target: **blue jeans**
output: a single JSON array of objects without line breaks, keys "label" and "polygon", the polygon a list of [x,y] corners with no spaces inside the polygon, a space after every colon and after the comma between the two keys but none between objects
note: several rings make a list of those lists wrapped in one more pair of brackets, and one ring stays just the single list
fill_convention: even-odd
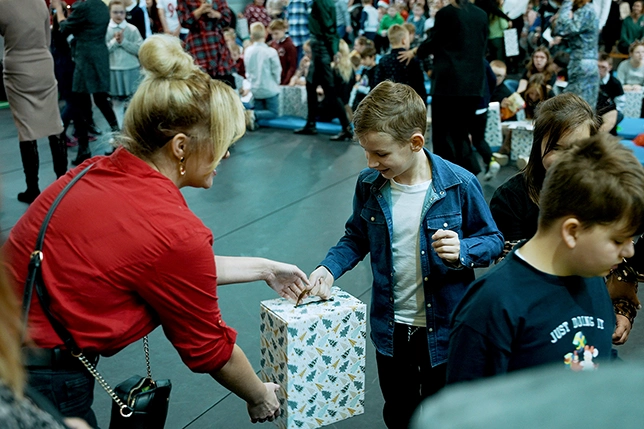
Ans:
[{"label": "blue jeans", "polygon": [[262,119],[270,119],[274,118],[278,116],[279,106],[279,94],[272,97],[264,99],[254,99],[254,108],[255,116],[257,120]]},{"label": "blue jeans", "polygon": [[94,379],[87,369],[83,368],[77,371],[67,370],[54,370],[46,368],[39,368],[37,369],[28,369],[28,384],[34,389],[47,398],[61,413],[64,417],[78,417],[84,419],[92,427],[98,427],[96,416],[91,408],[93,401]]}]

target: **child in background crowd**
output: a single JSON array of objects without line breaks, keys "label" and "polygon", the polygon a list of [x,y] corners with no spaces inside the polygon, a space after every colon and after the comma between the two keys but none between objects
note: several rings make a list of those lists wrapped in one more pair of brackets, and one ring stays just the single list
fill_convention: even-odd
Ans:
[{"label": "child in background crowd", "polygon": [[278,52],[282,69],[280,84],[283,85],[288,85],[291,79],[295,73],[298,65],[297,60],[297,49],[290,38],[286,33],[288,29],[288,24],[285,20],[279,19],[275,19],[270,24],[268,28],[272,39],[270,46]]},{"label": "child in background crowd", "polygon": [[236,73],[244,79],[246,74],[245,70],[245,66],[241,48],[238,44],[234,43],[230,44],[229,42],[228,47],[231,53],[231,56],[234,62],[233,71],[232,69],[233,74]]},{"label": "child in background crowd", "polygon": [[424,74],[419,61],[415,57],[407,64],[398,60],[398,54],[403,51],[409,49],[409,32],[399,24],[395,24],[388,29],[388,36],[391,46],[391,51],[382,57],[376,70],[375,77],[374,86],[386,80],[390,80],[394,82],[401,83],[411,86],[421,98],[426,102],[427,96],[424,80]]},{"label": "child in background crowd", "polygon": [[244,9],[244,16],[247,20],[249,27],[256,22],[260,22],[266,27],[264,28],[268,27],[272,19],[264,6],[265,0],[254,0]]},{"label": "child in background crowd", "polygon": [[395,5],[389,3],[386,7],[386,13],[381,19],[378,30],[378,36],[376,40],[376,48],[378,52],[386,52],[389,48],[388,30],[394,25],[398,25],[402,26],[404,24],[404,20],[398,11]]},{"label": "child in background crowd", "polygon": [[114,111],[118,121],[122,126],[124,113],[130,98],[135,93],[141,79],[140,66],[138,58],[138,53],[143,40],[137,27],[125,21],[125,4],[120,0],[111,0],[109,6],[111,20],[108,25],[106,36],[106,41],[109,53],[110,71],[110,95],[112,99]]},{"label": "child in background crowd", "polygon": [[374,41],[378,32],[379,18],[377,9],[373,5],[373,0],[362,0],[363,9],[361,14],[360,25],[360,30],[359,34],[363,36],[372,41]]},{"label": "child in background crowd", "polygon": [[361,61],[362,71],[355,86],[352,91],[349,104],[354,112],[360,103],[375,85],[375,81],[376,61],[375,62],[376,52],[374,46],[370,46],[365,48],[361,55]]},{"label": "child in background crowd", "polygon": [[473,283],[454,312],[450,336],[447,375],[447,383],[472,380],[546,364],[557,364],[562,370],[583,371],[593,370],[611,360],[612,337],[616,321],[608,291],[603,278],[625,258],[633,256],[633,238],[643,232],[644,206],[644,169],[632,152],[612,137],[601,134],[595,137],[572,143],[567,149],[551,154],[550,165],[539,198],[539,218],[536,234],[529,241],[515,248],[502,262]]},{"label": "child in background crowd", "polygon": [[[266,29],[261,22],[255,22],[250,27],[250,34],[252,45],[247,48],[244,53],[244,60],[247,77],[251,84],[251,89],[254,99],[254,115],[255,119],[269,119],[277,116],[279,108],[279,88],[282,69],[277,51],[266,44]],[[251,121],[249,129],[254,130],[258,126]]]},{"label": "child in background crowd", "polygon": [[407,20],[407,23],[413,24],[415,28],[415,38],[411,44],[417,40],[421,42],[425,35],[425,23],[427,19],[425,18],[423,5],[419,3],[415,3],[412,7],[412,13]]},{"label": "child in background crowd", "polygon": [[177,0],[156,0],[157,4],[157,11],[162,30],[163,33],[179,37],[184,41],[190,31],[186,28],[183,28],[180,24],[177,12]]},{"label": "child in background crowd", "polygon": [[354,267],[369,254],[373,275],[370,322],[372,339],[375,344],[379,381],[385,402],[383,416],[388,428],[407,428],[412,414],[422,400],[444,387],[449,327],[449,316],[474,277],[474,267],[488,266],[502,250],[502,237],[495,226],[476,177],[462,168],[444,160],[424,148],[427,113],[424,101],[409,86],[386,81],[374,88],[360,104],[354,115],[355,134],[366,155],[368,167],[359,174],[353,203],[353,212],[346,224],[344,235],[310,276],[311,293],[328,299],[334,281]]},{"label": "child in background crowd", "polygon": [[294,75],[289,82],[289,86],[306,86],[306,77],[308,74],[309,68],[311,61],[311,51],[310,42],[306,41],[303,45],[303,56],[299,63],[298,67]]},{"label": "child in background crowd", "polygon": [[356,83],[356,79],[353,66],[350,57],[350,51],[347,43],[342,38],[339,42],[338,52],[332,65],[332,68],[334,72],[334,87],[337,94],[341,100],[350,121],[352,117],[352,110],[349,102],[352,89]]}]

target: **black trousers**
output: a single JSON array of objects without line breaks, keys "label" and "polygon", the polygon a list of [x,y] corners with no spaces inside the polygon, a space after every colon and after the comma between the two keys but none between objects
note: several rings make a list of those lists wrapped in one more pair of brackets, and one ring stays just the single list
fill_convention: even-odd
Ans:
[{"label": "black trousers", "polygon": [[316,90],[318,85],[322,86],[329,110],[329,116],[338,118],[343,128],[348,129],[350,125],[344,106],[334,85],[334,75],[331,67],[332,57],[325,43],[311,39],[311,45],[312,59],[306,81],[307,103],[308,110],[307,123],[312,124],[316,122],[318,106]]},{"label": "black trousers", "polygon": [[418,328],[396,323],[394,330],[394,337],[393,341],[394,353],[393,357],[389,357],[376,352],[379,381],[384,400],[383,416],[386,426],[390,429],[407,429],[414,412],[423,399],[436,393],[445,385],[446,375],[446,364],[442,364],[432,368],[428,349],[426,328]]},{"label": "black trousers", "polygon": [[475,114],[481,97],[473,96],[455,96],[433,95],[432,100],[432,140],[435,154],[464,168],[477,175],[481,170],[470,141],[470,130],[475,119]]},{"label": "black trousers", "polygon": [[485,132],[487,121],[487,111],[479,115],[475,115],[472,124],[470,133],[471,135],[472,143],[476,150],[482,158],[485,166],[487,167],[491,161],[492,157],[492,153],[488,143],[485,141]]}]

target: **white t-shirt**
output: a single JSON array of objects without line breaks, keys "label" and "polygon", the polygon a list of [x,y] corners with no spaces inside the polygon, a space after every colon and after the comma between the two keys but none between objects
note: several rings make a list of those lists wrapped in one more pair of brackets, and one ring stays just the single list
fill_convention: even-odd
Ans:
[{"label": "white t-shirt", "polygon": [[[157,0],[157,9],[161,9],[164,11],[165,17],[166,22],[170,31],[174,32],[180,25],[177,12],[177,0]],[[188,34],[189,30],[185,28],[181,28],[181,33]]]},{"label": "white t-shirt", "polygon": [[394,272],[394,312],[396,322],[419,327],[426,327],[425,303],[420,256],[420,225],[423,205],[427,191],[431,185],[431,180],[420,184],[412,185],[400,184],[390,179],[392,208],[392,221],[393,227],[392,248]]}]

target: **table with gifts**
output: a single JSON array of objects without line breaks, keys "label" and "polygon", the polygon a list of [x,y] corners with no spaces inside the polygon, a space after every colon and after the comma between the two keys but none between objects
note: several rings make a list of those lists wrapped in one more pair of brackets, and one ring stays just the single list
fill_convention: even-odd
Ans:
[{"label": "table with gifts", "polygon": [[307,103],[306,88],[303,86],[280,86],[280,92],[278,102],[278,116],[292,116],[304,118],[306,119],[308,111]]},{"label": "table with gifts", "polygon": [[322,301],[317,297],[308,297],[296,308],[293,302],[280,298],[261,302],[260,316],[261,378],[265,382],[273,381],[281,386],[278,395],[282,408],[282,415],[275,421],[279,428],[316,428],[336,422],[364,412],[366,331],[367,308],[364,303],[337,287],[332,287],[332,300]]}]

